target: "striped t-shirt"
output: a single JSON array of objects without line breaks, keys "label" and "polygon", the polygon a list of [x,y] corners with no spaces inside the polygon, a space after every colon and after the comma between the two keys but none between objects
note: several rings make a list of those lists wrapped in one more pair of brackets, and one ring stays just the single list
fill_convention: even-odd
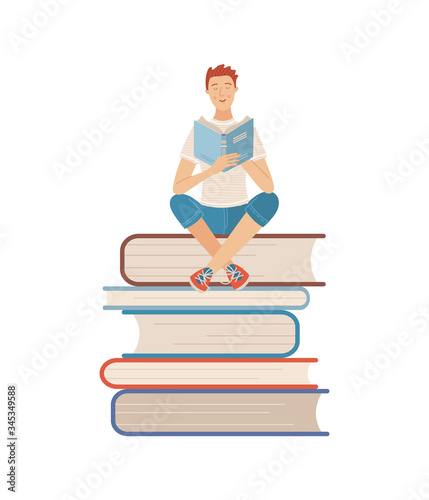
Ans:
[{"label": "striped t-shirt", "polygon": [[[239,206],[248,202],[248,197],[246,185],[246,172],[242,166],[240,165],[225,172],[221,172],[210,177],[202,182],[202,187],[201,204],[214,207],[226,207]],[[191,161],[196,164],[200,164],[201,172],[207,170],[211,166],[194,157],[194,129],[192,128],[181,151],[181,158]],[[254,140],[253,161],[261,159],[266,157],[266,152],[257,132],[255,128],[254,133]],[[209,120],[218,127],[222,133],[233,124],[238,123],[234,119],[223,121],[213,119]]]}]

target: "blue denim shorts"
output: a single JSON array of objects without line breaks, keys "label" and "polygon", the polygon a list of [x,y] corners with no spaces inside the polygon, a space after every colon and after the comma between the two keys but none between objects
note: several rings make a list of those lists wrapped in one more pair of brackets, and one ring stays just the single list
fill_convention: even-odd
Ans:
[{"label": "blue denim shorts", "polygon": [[263,227],[270,221],[277,211],[279,204],[278,197],[273,193],[265,193],[263,192],[251,199],[248,203],[238,206],[228,207],[222,208],[205,206],[186,194],[175,195],[171,198],[170,205],[174,214],[184,228],[188,228],[202,218],[214,234],[230,234],[244,215],[248,213],[251,218],[258,224]]}]

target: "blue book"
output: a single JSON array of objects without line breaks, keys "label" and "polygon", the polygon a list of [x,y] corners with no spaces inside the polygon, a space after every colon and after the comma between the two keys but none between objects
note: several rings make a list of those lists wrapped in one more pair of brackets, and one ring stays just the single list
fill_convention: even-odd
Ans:
[{"label": "blue book", "polygon": [[291,312],[281,309],[274,309],[271,304],[251,307],[205,306],[201,303],[192,307],[182,306],[178,308],[164,307],[160,308],[144,307],[123,310],[122,315],[135,315],[140,331],[140,338],[134,353],[123,353],[124,358],[245,358],[279,358],[288,357],[295,353],[298,348],[300,340],[299,320]]},{"label": "blue book", "polygon": [[321,431],[317,422],[316,409],[320,395],[328,393],[327,389],[262,389],[258,388],[246,389],[216,389],[212,388],[194,389],[130,389],[119,391],[113,398],[111,406],[111,423],[115,431],[124,436],[143,436],[147,435],[168,436],[329,436],[328,432]]},{"label": "blue book", "polygon": [[[216,125],[202,117],[198,121],[194,121],[194,156],[203,162],[212,165],[219,156],[236,153],[241,155],[238,160],[238,164],[245,162],[253,157],[254,127],[254,121],[250,117],[246,116],[241,122],[234,124],[223,133]],[[234,167],[230,167],[223,170],[224,173]]]}]

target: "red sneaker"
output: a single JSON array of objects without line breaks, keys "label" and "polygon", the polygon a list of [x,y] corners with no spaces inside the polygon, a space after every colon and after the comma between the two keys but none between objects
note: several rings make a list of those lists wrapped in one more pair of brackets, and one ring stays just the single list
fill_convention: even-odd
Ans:
[{"label": "red sneaker", "polygon": [[213,270],[208,267],[203,268],[191,275],[189,282],[194,289],[200,292],[204,292],[210,289],[208,286],[213,276]]},{"label": "red sneaker", "polygon": [[241,267],[237,265],[232,264],[227,266],[226,271],[228,277],[232,286],[236,290],[240,290],[244,288],[248,284],[250,279],[250,275]]}]

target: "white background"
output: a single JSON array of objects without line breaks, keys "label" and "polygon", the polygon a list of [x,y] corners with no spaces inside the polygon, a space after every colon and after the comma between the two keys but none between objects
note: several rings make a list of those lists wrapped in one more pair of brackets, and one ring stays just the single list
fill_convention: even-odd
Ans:
[{"label": "white background", "polygon": [[[388,9],[389,1],[312,0],[283,2],[271,0],[120,1],[69,1],[27,40],[15,42],[41,7],[36,0],[1,2],[1,144],[0,219],[2,378],[2,490],[6,492],[6,385],[18,383],[19,453],[18,498],[64,499],[77,498],[177,498],[213,500],[343,498],[352,499],[411,498],[410,488],[429,498],[428,422],[427,379],[428,321],[421,316],[428,305],[428,153],[413,154],[418,166],[391,189],[384,174],[397,171],[401,156],[408,158],[417,147],[414,141],[429,139],[428,3],[420,0],[398,2],[380,28],[371,12]],[[239,88],[233,110],[236,118],[252,115],[259,130],[265,129],[266,149],[281,207],[266,232],[325,232],[332,245],[329,255],[317,264],[316,276],[328,284],[324,289],[311,289],[311,306],[297,314],[303,331],[299,356],[318,356],[319,362],[311,371],[311,380],[332,392],[319,400],[319,427],[331,433],[330,438],[122,438],[110,426],[110,401],[115,391],[102,385],[98,372],[103,361],[134,349],[138,332],[134,319],[101,310],[103,285],[119,283],[119,246],[126,236],[140,232],[181,232],[168,206],[180,150],[194,119],[212,116],[212,106],[204,90],[206,68],[224,63],[237,69]],[[76,168],[60,177],[53,171],[53,162],[65,162],[67,147],[74,147],[107,116],[115,128]],[[113,102],[142,82],[148,67],[165,73],[161,81],[125,119],[111,109]],[[41,365],[40,354],[71,323],[78,325],[79,333]],[[383,354],[382,344],[394,343],[402,331],[410,340],[394,359]],[[360,34],[360,48],[347,60],[341,43],[353,44],[357,29],[372,31],[370,40]],[[110,460],[113,452],[121,464],[105,468],[107,476],[98,482],[94,465]],[[294,117],[286,127],[272,119],[285,108]],[[287,465],[278,461],[293,445],[298,451]],[[369,361],[384,367],[364,373]],[[357,389],[356,376],[367,384]]]}]

